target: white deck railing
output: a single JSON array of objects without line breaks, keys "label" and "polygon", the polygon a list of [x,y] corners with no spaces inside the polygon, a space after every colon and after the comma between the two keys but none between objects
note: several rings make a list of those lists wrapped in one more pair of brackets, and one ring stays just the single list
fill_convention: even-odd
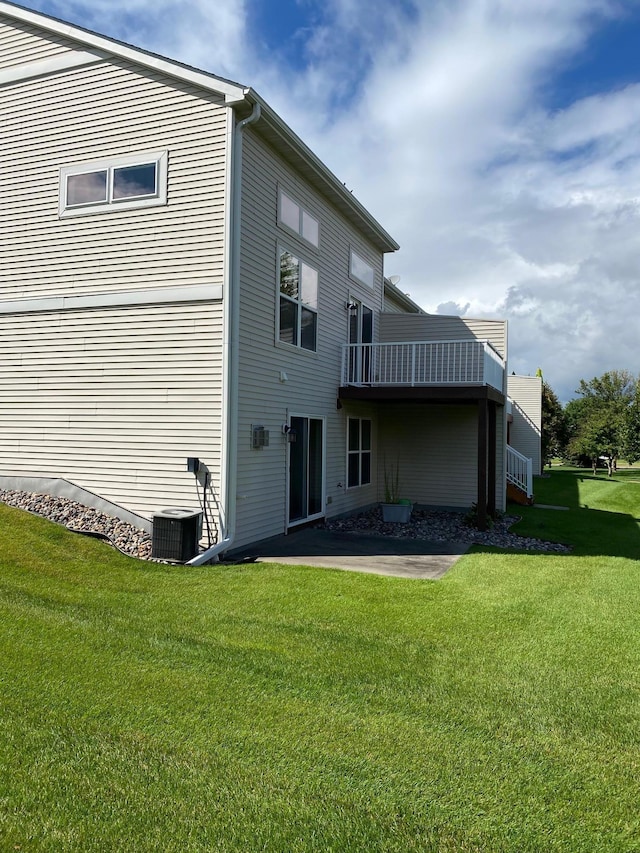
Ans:
[{"label": "white deck railing", "polygon": [[526,457],[507,444],[507,460],[506,473],[507,481],[512,483],[525,492],[528,498],[533,497],[533,463],[531,458]]},{"label": "white deck railing", "polygon": [[342,385],[392,386],[465,385],[488,385],[502,392],[505,367],[504,361],[487,341],[452,340],[454,341],[359,344],[348,344],[343,347]]}]

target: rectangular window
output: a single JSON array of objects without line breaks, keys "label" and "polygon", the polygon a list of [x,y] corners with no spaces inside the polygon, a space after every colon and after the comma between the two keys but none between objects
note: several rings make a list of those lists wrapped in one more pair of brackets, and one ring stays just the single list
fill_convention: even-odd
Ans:
[{"label": "rectangular window", "polygon": [[371,419],[348,418],[347,441],[348,452],[347,469],[347,487],[351,488],[371,484]]},{"label": "rectangular window", "polygon": [[140,154],[63,167],[60,172],[60,190],[59,215],[63,217],[166,204],[167,198],[167,151]]},{"label": "rectangular window", "polygon": [[289,228],[302,237],[313,246],[318,247],[319,243],[319,224],[318,220],[285,193],[280,190],[279,203],[279,223]]},{"label": "rectangular window", "polygon": [[93,172],[80,174],[72,174],[67,177],[67,195],[66,202],[68,207],[89,204],[102,204],[107,202],[107,171],[97,171]]},{"label": "rectangular window", "polygon": [[113,201],[128,198],[143,198],[155,196],[157,192],[157,185],[158,173],[157,162],[142,165],[113,168],[113,190],[112,197]]},{"label": "rectangular window", "polygon": [[279,257],[279,341],[312,351],[316,351],[317,345],[318,271],[286,250],[281,250]]},{"label": "rectangular window", "polygon": [[359,255],[355,251],[351,250],[350,255],[350,276],[360,282],[371,288],[374,286],[374,271],[372,266],[370,265]]}]

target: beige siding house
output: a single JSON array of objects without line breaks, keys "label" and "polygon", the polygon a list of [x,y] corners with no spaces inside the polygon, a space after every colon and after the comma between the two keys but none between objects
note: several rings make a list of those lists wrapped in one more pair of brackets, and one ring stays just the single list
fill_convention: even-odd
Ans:
[{"label": "beige siding house", "polygon": [[523,376],[512,374],[508,376],[508,403],[507,407],[508,417],[508,445],[515,448],[522,454],[531,459],[533,476],[541,475],[543,466],[541,447],[542,423],[542,379],[537,376]]},{"label": "beige siding house", "polygon": [[0,106],[3,129],[0,207],[0,487],[66,492],[105,502],[149,527],[156,509],[197,504],[196,481],[185,465],[188,458],[201,460],[197,478],[214,518],[214,540],[197,562],[323,518],[370,506],[384,498],[385,467],[396,466],[404,495],[416,503],[461,508],[477,502],[481,516],[504,508],[506,463],[506,323],[428,316],[384,274],[384,255],[399,248],[385,230],[253,90],[0,1]]}]

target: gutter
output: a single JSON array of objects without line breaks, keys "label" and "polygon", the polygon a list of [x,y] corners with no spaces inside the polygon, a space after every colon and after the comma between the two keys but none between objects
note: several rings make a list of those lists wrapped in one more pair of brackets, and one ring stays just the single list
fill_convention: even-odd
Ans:
[{"label": "gutter", "polygon": [[405,308],[407,313],[415,314],[419,314],[426,316],[428,312],[424,311],[410,296],[398,288],[390,279],[384,276],[384,295],[396,300]]},{"label": "gutter", "polygon": [[222,406],[222,456],[224,467],[221,489],[221,541],[188,561],[187,565],[199,566],[210,561],[217,561],[220,554],[229,549],[235,539],[237,508],[238,405],[239,358],[240,270],[242,169],[243,130],[250,124],[257,122],[261,116],[261,105],[255,103],[251,115],[236,124],[233,133],[231,175],[231,197],[230,272],[223,294],[224,328],[223,349],[225,390]]},{"label": "gutter", "polygon": [[278,149],[288,152],[289,157],[293,156],[299,170],[323,195],[327,195],[337,208],[361,230],[380,249],[385,253],[399,250],[399,245],[336,176],[267,103],[258,94],[254,89],[249,88],[245,90],[246,103],[261,107],[263,120],[261,134]]}]

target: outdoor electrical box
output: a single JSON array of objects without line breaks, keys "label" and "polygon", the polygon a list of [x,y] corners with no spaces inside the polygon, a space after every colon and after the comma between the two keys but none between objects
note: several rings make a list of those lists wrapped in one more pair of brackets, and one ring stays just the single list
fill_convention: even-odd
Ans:
[{"label": "outdoor electrical box", "polygon": [[159,511],[153,514],[152,541],[152,557],[178,562],[186,562],[196,556],[199,550],[199,544],[202,528],[202,512],[188,508],[170,507]]}]

